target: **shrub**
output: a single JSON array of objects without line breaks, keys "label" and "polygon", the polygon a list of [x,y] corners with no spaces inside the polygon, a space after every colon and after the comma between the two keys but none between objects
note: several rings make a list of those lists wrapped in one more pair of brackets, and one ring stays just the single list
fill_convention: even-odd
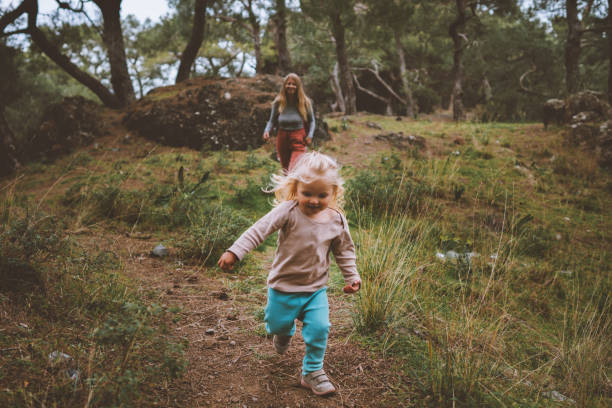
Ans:
[{"label": "shrub", "polygon": [[435,107],[440,105],[441,100],[439,94],[434,90],[430,88],[424,87],[419,87],[414,90],[413,95],[416,100],[420,113],[434,113]]}]

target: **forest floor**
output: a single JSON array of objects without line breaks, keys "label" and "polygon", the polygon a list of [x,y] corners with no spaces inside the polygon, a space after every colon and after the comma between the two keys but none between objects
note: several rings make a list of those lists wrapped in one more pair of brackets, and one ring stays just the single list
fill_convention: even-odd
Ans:
[{"label": "forest floor", "polygon": [[[133,397],[148,402],[142,406],[177,407],[364,407],[453,406],[454,390],[440,389],[448,383],[446,367],[434,348],[454,335],[458,346],[470,335],[461,324],[445,326],[437,333],[437,306],[456,308],[454,292],[446,292],[457,283],[436,257],[437,240],[431,243],[419,264],[433,267],[416,281],[423,285],[423,301],[431,301],[431,310],[401,327],[400,335],[423,348],[410,355],[386,351],[384,333],[357,334],[354,322],[354,298],[342,292],[338,271],[332,271],[329,288],[331,329],[324,367],[338,391],[329,397],[318,397],[300,386],[300,371],[304,348],[299,325],[287,354],[277,355],[263,326],[267,272],[275,247],[265,243],[234,273],[226,273],[214,266],[181,257],[179,247],[189,233],[185,226],[173,228],[172,207],[145,201],[184,194],[179,180],[184,170],[185,186],[192,186],[207,172],[212,173],[196,204],[207,205],[219,202],[252,220],[269,209],[269,197],[261,193],[260,183],[279,167],[269,159],[274,150],[272,143],[247,152],[220,151],[211,152],[161,145],[131,133],[123,125],[121,112],[103,111],[107,134],[93,144],[48,164],[33,163],[21,175],[3,184],[7,202],[18,203],[17,194],[29,195],[36,208],[57,216],[67,226],[65,232],[89,254],[107,250],[119,259],[119,273],[144,303],[161,306],[165,314],[163,339],[184,345],[185,371],[175,379],[165,379],[142,387],[148,395]],[[503,305],[504,317],[509,313],[526,319],[563,313],[546,302],[557,293],[564,293],[566,275],[555,272],[562,266],[549,266],[544,256],[572,251],[576,254],[604,253],[592,264],[595,271],[605,263],[609,252],[609,210],[605,204],[610,191],[609,175],[587,158],[589,153],[564,146],[559,128],[544,130],[542,124],[507,124],[451,123],[445,112],[414,119],[368,115],[328,118],[332,138],[317,148],[337,158],[347,179],[365,170],[392,169],[411,160],[429,169],[434,184],[448,163],[452,171],[433,191],[454,239],[462,239],[459,224],[479,223],[492,230],[503,229],[507,191],[511,186],[517,200],[546,230],[556,250],[541,250],[542,267],[516,266],[517,287],[524,288],[519,299]],[[139,359],[161,373],[158,361],[146,359],[146,347],[129,349],[117,359],[121,347],[107,346],[87,335],[101,328],[101,322],[81,320],[83,330],[74,330],[70,321],[52,321],[46,305],[38,316],[20,304],[0,295],[0,306],[10,305],[12,309],[0,310],[0,365],[9,362],[18,379],[0,369],[1,401],[27,401],[14,406],[40,406],[39,402],[72,401],[64,406],[89,406],[93,394],[103,402],[107,385],[109,401],[130,388],[119,374],[105,383],[93,375],[110,367],[123,375],[128,359]],[[495,396],[513,390],[515,401],[538,401],[532,406],[552,406],[539,392],[564,383],[533,368],[525,368],[538,387],[523,388],[522,378],[506,377],[495,353],[491,360],[497,371],[491,377],[500,390]],[[75,356],[81,370],[89,370],[73,391],[71,382],[48,367],[47,355],[57,349]],[[124,195],[125,214],[110,205],[117,213],[100,215],[105,203],[96,203],[114,188]],[[523,351],[532,341],[509,333],[506,344],[509,350],[516,345],[519,361],[524,361]],[[157,211],[171,216],[165,224],[145,223],[139,216]],[[154,257],[150,251],[161,242],[170,248],[168,257]],[[81,318],[95,302],[82,301],[82,311],[68,311]],[[471,387],[464,401],[485,401]],[[127,299],[109,291],[108,305]],[[121,218],[136,206],[138,219]],[[70,200],[72,190],[91,201]],[[553,333],[558,324],[553,318],[546,329]],[[431,378],[418,378],[417,372],[431,374]],[[571,193],[583,184],[589,187],[581,192]],[[457,185],[466,186],[466,195],[456,189]],[[570,218],[578,223],[570,231]],[[260,194],[252,203],[251,194]]]}]

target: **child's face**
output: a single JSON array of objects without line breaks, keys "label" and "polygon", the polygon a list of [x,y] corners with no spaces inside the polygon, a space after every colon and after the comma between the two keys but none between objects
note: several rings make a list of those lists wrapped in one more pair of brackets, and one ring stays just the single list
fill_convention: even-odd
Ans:
[{"label": "child's face", "polygon": [[307,183],[298,182],[297,189],[297,195],[298,205],[301,211],[306,215],[310,217],[314,216],[326,209],[333,200],[334,192],[334,186],[322,179]]}]

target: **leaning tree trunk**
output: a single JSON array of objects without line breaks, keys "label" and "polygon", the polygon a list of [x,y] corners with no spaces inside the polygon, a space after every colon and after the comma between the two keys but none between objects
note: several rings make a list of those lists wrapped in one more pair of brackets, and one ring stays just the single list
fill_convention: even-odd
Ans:
[{"label": "leaning tree trunk", "polygon": [[351,70],[346,53],[345,37],[345,29],[342,23],[339,11],[334,12],[336,13],[330,15],[332,31],[335,41],[336,51],[340,74],[340,82],[345,102],[345,114],[352,114],[357,112],[356,103],[356,95],[353,83]]},{"label": "leaning tree trunk", "polygon": [[194,7],[194,20],[190,38],[182,54],[175,82],[178,83],[188,79],[190,75],[191,69],[195,61],[204,38],[204,34],[206,17],[207,0],[196,0]]},{"label": "leaning tree trunk", "polygon": [[278,57],[278,70],[281,75],[285,75],[291,72],[291,60],[289,50],[287,46],[286,29],[286,9],[285,0],[276,0],[275,33],[275,40]]},{"label": "leaning tree trunk", "polygon": [[10,12],[5,13],[0,19],[0,32],[3,32],[6,27],[26,12],[28,21],[26,31],[30,36],[33,43],[50,59],[67,73],[89,89],[108,107],[119,107],[120,104],[118,98],[113,94],[98,80],[87,73],[71,62],[69,58],[62,54],[60,49],[52,42],[48,40],[44,33],[37,27],[38,7],[38,2],[35,0],[24,0],[17,8]]},{"label": "leaning tree trunk", "polygon": [[462,84],[463,78],[463,73],[462,56],[464,47],[462,43],[462,39],[460,35],[459,30],[464,28],[466,19],[465,14],[466,0],[456,0],[457,8],[457,17],[449,27],[449,33],[453,41],[453,72],[454,82],[452,94],[453,119],[457,121],[465,119],[465,112],[462,98],[463,98]]},{"label": "leaning tree trunk", "polygon": [[101,10],[103,18],[103,41],[106,47],[110,65],[111,75],[111,82],[114,92],[118,99],[121,106],[125,106],[135,100],[135,96],[133,87],[127,66],[127,61],[120,19],[120,12],[121,0],[93,0]]},{"label": "leaning tree trunk", "polygon": [[414,116],[415,112],[415,106],[412,91],[408,79],[407,74],[408,76],[407,69],[405,59],[404,51],[401,43],[401,39],[399,33],[395,32],[395,42],[398,55],[401,79],[402,85],[406,100],[406,115],[410,117]]}]

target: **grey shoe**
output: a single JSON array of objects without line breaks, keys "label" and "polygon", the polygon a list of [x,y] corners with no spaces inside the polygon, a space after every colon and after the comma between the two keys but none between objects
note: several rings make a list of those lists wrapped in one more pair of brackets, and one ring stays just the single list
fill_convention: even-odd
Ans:
[{"label": "grey shoe", "polygon": [[335,392],[336,390],[323,370],[321,369],[301,377],[301,384],[303,387],[311,389],[314,394],[321,396],[330,394]]},{"label": "grey shoe", "polygon": [[284,354],[287,350],[290,344],[291,338],[291,336],[279,335],[274,335],[273,338],[273,344],[275,349],[278,354]]}]

